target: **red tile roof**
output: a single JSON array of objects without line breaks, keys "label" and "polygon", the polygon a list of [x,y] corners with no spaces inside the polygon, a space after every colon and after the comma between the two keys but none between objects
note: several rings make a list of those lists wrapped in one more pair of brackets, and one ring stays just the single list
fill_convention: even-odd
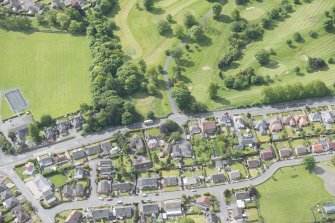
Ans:
[{"label": "red tile roof", "polygon": [[312,146],[312,149],[313,153],[320,153],[324,151],[324,146],[321,144],[316,144]]}]

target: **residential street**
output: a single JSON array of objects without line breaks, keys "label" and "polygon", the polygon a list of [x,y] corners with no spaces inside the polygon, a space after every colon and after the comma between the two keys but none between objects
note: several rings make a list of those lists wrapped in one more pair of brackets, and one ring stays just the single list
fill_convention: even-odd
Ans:
[{"label": "residential street", "polygon": [[[68,203],[63,204],[51,209],[43,209],[33,197],[31,193],[13,170],[15,165],[21,163],[30,158],[49,153],[60,153],[64,151],[73,149],[105,140],[110,138],[118,131],[124,132],[130,129],[144,127],[142,122],[125,127],[112,127],[100,132],[85,136],[81,136],[77,135],[74,139],[67,140],[60,143],[42,147],[38,149],[16,156],[1,156],[0,163],[0,172],[9,176],[26,197],[38,210],[37,214],[43,219],[43,222],[53,222],[54,216],[61,211],[73,208],[83,208],[103,205],[104,201],[100,201],[96,192],[96,187],[94,180],[96,175],[94,171],[97,161],[92,161],[91,165],[92,183],[92,192],[91,196],[88,200]],[[301,109],[307,106],[313,107],[318,106],[327,106],[335,104],[335,97],[323,98],[296,102],[284,103],[273,105],[269,105],[244,109],[234,109],[203,113],[204,114],[184,115],[179,113],[170,115],[168,118],[180,124],[182,124],[191,119],[196,119],[212,115],[220,117],[227,112],[231,115],[250,112],[253,115],[258,115],[279,112]],[[296,159],[292,160],[288,160],[275,163],[264,173],[260,176],[251,180],[242,181],[235,183],[199,189],[197,193],[211,192],[219,198],[224,199],[222,194],[225,189],[233,189],[244,188],[253,185],[257,185],[269,179],[277,169],[287,166],[293,166],[301,163],[301,159]],[[194,194],[190,191],[176,191],[174,192],[165,192],[160,194],[160,196],[149,195],[146,199],[150,199],[154,201],[159,201],[179,197],[183,194]],[[144,197],[135,195],[120,198],[119,200],[127,203],[140,202]],[[322,161],[329,160],[331,155],[316,156],[317,161]],[[153,126],[157,126],[166,120],[166,118],[156,120]],[[222,215],[227,213],[225,204],[219,208],[223,211]],[[109,203],[115,205],[117,199]],[[227,216],[220,216],[225,220]]]}]

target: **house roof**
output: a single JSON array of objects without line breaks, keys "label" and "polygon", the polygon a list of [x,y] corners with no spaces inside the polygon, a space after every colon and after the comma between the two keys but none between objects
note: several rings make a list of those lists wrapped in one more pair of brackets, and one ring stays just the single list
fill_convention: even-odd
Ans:
[{"label": "house roof", "polygon": [[51,190],[52,186],[52,184],[50,180],[44,177],[40,174],[36,174],[38,175],[35,175],[34,183],[35,183],[37,187],[42,193],[46,191]]},{"label": "house roof", "polygon": [[85,174],[84,168],[82,167],[76,167],[74,177],[74,179],[80,179],[84,178]]},{"label": "house roof", "polygon": [[49,190],[48,190],[44,192],[43,193],[44,200],[49,204],[51,204],[56,201],[56,198],[54,193],[51,189]]},{"label": "house roof", "polygon": [[302,145],[300,145],[296,147],[295,150],[296,154],[299,155],[303,155],[307,153],[308,151],[306,147]]},{"label": "house roof", "polygon": [[163,201],[163,205],[164,209],[168,215],[175,215],[183,213],[182,212],[182,208],[181,210],[182,204],[181,199],[175,199],[173,200],[167,200]]},{"label": "house roof", "polygon": [[158,182],[157,178],[139,178],[137,181],[137,186],[139,189],[148,188],[158,188]]},{"label": "house roof", "polygon": [[142,207],[142,212],[144,215],[148,215],[157,214],[159,213],[159,205],[156,203],[152,203],[148,204],[143,204]]},{"label": "house roof", "polygon": [[313,153],[320,153],[324,151],[324,146],[321,144],[314,144],[313,146],[312,144],[312,149]]},{"label": "house roof", "polygon": [[132,217],[134,211],[134,207],[132,206],[122,206],[120,207],[115,207],[113,211],[116,218],[128,218]]},{"label": "house roof", "polygon": [[8,189],[4,191],[0,194],[1,198],[2,201],[6,200],[13,196],[10,190]]},{"label": "house roof", "polygon": [[134,138],[130,141],[130,147],[137,150],[139,149],[143,149],[144,147],[144,143],[142,137],[138,136]]},{"label": "house roof", "polygon": [[112,186],[112,190],[128,191],[131,191],[133,189],[134,185],[135,184],[128,182],[124,182],[126,183],[113,183]]},{"label": "house roof", "polygon": [[15,207],[14,207],[11,212],[16,216],[16,218],[15,222],[18,223],[23,223],[27,222],[30,218],[30,214],[20,205],[19,205]]},{"label": "house roof", "polygon": [[214,183],[217,183],[226,181],[226,176],[222,173],[218,173],[220,174],[213,174],[212,173],[211,178]]},{"label": "house roof", "polygon": [[109,194],[107,193],[111,192],[111,181],[103,180],[99,182],[98,185],[98,193],[103,194]]},{"label": "house roof", "polygon": [[197,198],[196,203],[198,204],[206,207],[209,208],[212,206],[212,202],[211,202],[209,197],[207,196],[201,196]]},{"label": "house roof", "polygon": [[137,156],[137,158],[132,160],[133,166],[138,169],[146,168],[151,167],[151,161],[145,156]]},{"label": "house roof", "polygon": [[183,181],[184,185],[188,186],[189,185],[194,185],[198,184],[198,178],[194,176],[190,177],[187,177],[183,178]]},{"label": "house roof", "polygon": [[197,134],[201,132],[200,128],[196,125],[190,125],[189,128],[189,133],[192,134]]},{"label": "house roof", "polygon": [[83,216],[81,212],[77,210],[73,210],[68,216],[65,221],[65,223],[77,223],[81,221],[79,220],[81,220]]},{"label": "house roof", "polygon": [[204,120],[200,122],[200,128],[201,128],[203,132],[216,130],[216,122],[214,121],[208,121]]},{"label": "house roof", "polygon": [[280,149],[279,152],[280,157],[283,158],[291,156],[291,150],[289,149],[283,148],[285,149]]},{"label": "house roof", "polygon": [[18,200],[14,197],[12,197],[8,198],[8,199],[4,201],[4,205],[6,205],[7,209],[11,209],[17,205],[18,204]]},{"label": "house roof", "polygon": [[309,113],[309,117],[310,121],[315,122],[321,122],[322,120],[321,113],[320,112],[316,112],[314,113]]},{"label": "house roof", "polygon": [[69,161],[69,159],[64,153],[63,155],[59,155],[54,158],[56,164],[58,164],[65,163]]},{"label": "house roof", "polygon": [[249,192],[236,192],[235,194],[236,200],[243,200],[250,199],[250,197],[251,197]]},{"label": "house roof", "polygon": [[81,197],[84,196],[85,191],[84,188],[83,184],[79,183],[77,183],[75,187],[74,194],[75,192],[75,196]]},{"label": "house roof", "polygon": [[100,145],[95,145],[87,147],[85,151],[88,156],[94,155],[100,152],[101,152],[101,150]]},{"label": "house roof", "polygon": [[300,126],[305,126],[309,124],[309,122],[306,116],[304,115],[298,115],[300,116],[296,116],[295,118],[297,122],[298,122]]},{"label": "house roof", "polygon": [[255,160],[247,160],[247,164],[249,168],[255,168],[259,167],[260,163],[258,159],[253,159]]},{"label": "house roof", "polygon": [[109,219],[110,217],[110,212],[108,208],[105,208],[101,209],[96,209],[92,210],[91,215],[92,213],[92,217],[94,220],[105,219]]},{"label": "house roof", "polygon": [[270,130],[274,132],[282,130],[282,128],[283,128],[279,118],[278,117],[273,119],[270,121]]},{"label": "house roof", "polygon": [[72,156],[74,160],[81,159],[87,156],[86,155],[86,154],[84,150],[82,149],[77,149],[72,151]]},{"label": "house roof", "polygon": [[41,167],[45,167],[49,166],[53,164],[53,162],[52,158],[48,156],[49,157],[42,158],[38,157],[38,161]]},{"label": "house roof", "polygon": [[273,157],[273,153],[271,148],[268,148],[270,149],[260,151],[261,157],[262,159],[267,160],[272,159]]},{"label": "house roof", "polygon": [[242,116],[237,116],[232,119],[234,119],[235,127],[239,129],[244,129],[246,126],[246,124]]},{"label": "house roof", "polygon": [[68,195],[71,196],[73,191],[72,190],[71,186],[68,184],[67,184],[63,187],[62,191],[64,196],[65,195],[68,196]]},{"label": "house roof", "polygon": [[1,182],[0,185],[0,192],[2,192],[8,189],[7,185],[5,184],[7,183]]},{"label": "house roof", "polygon": [[84,122],[84,119],[82,115],[80,114],[76,115],[72,120],[72,124],[75,129],[77,129],[81,128]]},{"label": "house roof", "polygon": [[232,170],[234,171],[230,171],[228,174],[231,180],[235,180],[239,178],[240,178],[241,174],[240,176],[240,171],[238,170]]},{"label": "house roof", "polygon": [[165,187],[172,186],[177,186],[178,184],[178,177],[172,176],[167,177],[163,178],[163,184]]}]

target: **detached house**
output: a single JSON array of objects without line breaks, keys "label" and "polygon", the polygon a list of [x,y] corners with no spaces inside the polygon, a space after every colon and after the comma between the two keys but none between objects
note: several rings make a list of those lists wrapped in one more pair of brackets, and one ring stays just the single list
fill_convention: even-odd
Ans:
[{"label": "detached house", "polygon": [[255,160],[247,160],[247,164],[250,169],[254,168],[258,168],[260,164],[260,161],[257,159],[253,159]]},{"label": "detached house", "polygon": [[79,115],[74,116],[72,120],[71,119],[71,124],[73,127],[73,128],[77,130],[77,131],[82,129],[82,125],[84,124],[84,119],[82,115],[81,114],[77,114]]},{"label": "detached house", "polygon": [[86,157],[86,154],[84,150],[82,149],[77,149],[72,151],[72,156],[74,160],[77,160],[82,159]]},{"label": "detached house", "polygon": [[220,174],[213,174],[211,175],[211,179],[213,183],[221,183],[226,181],[226,176],[222,173],[218,173]]},{"label": "detached house", "polygon": [[279,150],[279,154],[280,158],[287,158],[291,156],[291,150],[286,148],[281,149]]},{"label": "detached house", "polygon": [[134,207],[132,206],[122,206],[120,207],[115,207],[113,210],[113,216],[116,216],[114,217],[118,219],[122,219],[131,218],[133,216],[134,212]]},{"label": "detached house", "polygon": [[156,178],[139,178],[137,181],[137,187],[139,190],[143,190],[158,189],[159,185],[158,183],[158,179]]},{"label": "detached house", "polygon": [[69,134],[68,130],[70,129],[71,125],[69,121],[61,121],[57,120],[56,122],[57,126],[57,129],[60,135],[63,136],[67,136]]},{"label": "detached house", "polygon": [[274,153],[273,155],[272,147],[270,147],[270,148],[266,150],[262,150],[260,153],[260,157],[264,160],[270,160],[274,158]]},{"label": "detached house", "polygon": [[140,211],[144,216],[148,216],[157,215],[159,214],[159,205],[156,203],[152,203],[148,204],[144,204],[140,206]]},{"label": "detached house", "polygon": [[234,124],[237,129],[245,129],[247,126],[242,116],[236,116],[232,119],[234,120]]},{"label": "detached house", "polygon": [[201,129],[196,125],[190,125],[189,128],[189,134],[192,135],[201,133]]},{"label": "detached house", "polygon": [[324,152],[324,146],[321,144],[316,144],[312,145],[312,152],[315,153],[320,153]]},{"label": "detached house", "polygon": [[226,126],[231,127],[232,125],[231,119],[228,113],[225,113],[224,115],[219,118],[219,124],[222,126]]},{"label": "detached house", "polygon": [[302,156],[307,154],[309,151],[310,150],[303,145],[300,145],[295,148],[295,152],[298,156]]},{"label": "detached house", "polygon": [[105,194],[105,195],[109,194],[112,190],[111,181],[103,180],[101,180],[98,184],[98,193],[101,194]]},{"label": "detached house", "polygon": [[267,135],[267,131],[268,127],[267,123],[263,120],[258,120],[260,121],[256,121],[255,120],[254,125],[255,130],[259,131],[260,135],[264,136]]},{"label": "detached house", "polygon": [[273,132],[277,132],[282,130],[283,128],[280,120],[278,117],[273,119],[270,121],[270,130]]},{"label": "detached house", "polygon": [[163,186],[166,187],[178,186],[179,182],[179,178],[174,176],[170,176],[168,177],[164,177],[162,181]]},{"label": "detached house", "polygon": [[296,116],[295,119],[297,123],[298,123],[300,127],[304,127],[309,125],[309,122],[306,116],[304,115],[298,115],[300,116]]},{"label": "detached house", "polygon": [[211,208],[213,203],[211,202],[209,197],[207,196],[200,196],[202,197],[198,197],[196,201],[196,204],[200,209],[207,210]]},{"label": "detached house", "polygon": [[201,129],[203,133],[210,134],[211,134],[215,133],[216,129],[216,123],[215,121],[211,121],[201,120],[200,123],[200,129]]},{"label": "detached house", "polygon": [[17,205],[19,206],[14,207],[11,212],[16,218],[15,218],[14,222],[17,223],[24,223],[29,221],[30,219],[30,215],[21,205]]},{"label": "detached house", "polygon": [[327,124],[333,124],[335,122],[333,112],[331,111],[325,111],[321,113],[322,118],[324,123]]},{"label": "detached house", "polygon": [[236,180],[240,179],[241,175],[239,170],[235,170],[231,171],[228,173],[230,180]]},{"label": "detached house", "polygon": [[182,210],[182,204],[181,199],[177,199],[173,200],[167,200],[163,201],[162,206],[168,217],[173,216],[177,216],[182,215],[183,211]]},{"label": "detached house", "polygon": [[145,147],[144,143],[142,139],[142,137],[138,136],[137,137],[132,139],[129,144],[130,146],[133,150],[137,150],[144,149]]},{"label": "detached house", "polygon": [[293,115],[286,115],[288,116],[283,116],[281,119],[282,124],[287,125],[292,127],[296,127],[297,124],[296,120],[291,116]]},{"label": "detached house", "polygon": [[100,145],[92,145],[94,146],[90,146],[86,148],[85,152],[87,155],[88,156],[92,156],[97,154],[101,152],[101,150]]},{"label": "detached house", "polygon": [[320,112],[317,112],[313,113],[309,113],[308,117],[309,115],[309,120],[312,122],[322,122],[322,117]]}]

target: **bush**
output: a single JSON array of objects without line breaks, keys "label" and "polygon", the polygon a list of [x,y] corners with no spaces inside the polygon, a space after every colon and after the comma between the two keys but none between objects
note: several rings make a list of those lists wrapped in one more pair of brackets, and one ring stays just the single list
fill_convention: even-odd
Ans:
[{"label": "bush", "polygon": [[300,33],[297,32],[293,34],[293,39],[297,42],[301,42],[303,39]]}]

